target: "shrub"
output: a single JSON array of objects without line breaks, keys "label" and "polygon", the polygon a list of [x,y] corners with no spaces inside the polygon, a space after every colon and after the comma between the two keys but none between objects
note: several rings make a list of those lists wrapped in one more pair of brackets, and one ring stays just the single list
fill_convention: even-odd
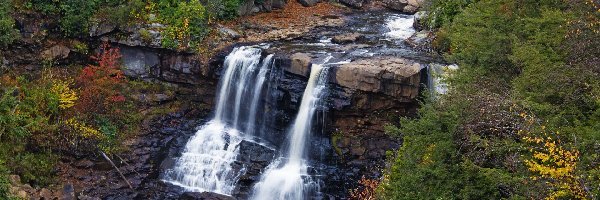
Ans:
[{"label": "shrub", "polygon": [[15,29],[15,21],[10,15],[11,10],[12,2],[11,0],[0,0],[0,47],[4,47],[10,45],[20,37],[19,31]]}]

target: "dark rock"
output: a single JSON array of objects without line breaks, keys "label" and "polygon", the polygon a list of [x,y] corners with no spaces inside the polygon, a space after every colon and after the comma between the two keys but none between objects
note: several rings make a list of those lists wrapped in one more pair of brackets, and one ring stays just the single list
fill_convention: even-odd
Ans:
[{"label": "dark rock", "polygon": [[251,191],[253,185],[260,180],[260,175],[271,162],[274,158],[275,154],[275,150],[271,148],[252,142],[244,140],[239,145],[239,153],[236,160],[232,166],[235,171],[242,171],[237,187],[234,192],[234,195],[238,197],[246,197]]},{"label": "dark rock", "polygon": [[236,198],[229,196],[226,195],[209,192],[201,192],[203,193],[195,192],[184,192],[179,199],[182,200],[236,200]]},{"label": "dark rock", "polygon": [[287,0],[272,0],[272,7],[276,9],[280,9],[284,8],[287,3]]},{"label": "dark rock", "polygon": [[281,9],[286,6],[284,5],[287,4],[287,0],[273,0],[273,4],[272,2],[273,8],[280,9]]},{"label": "dark rock", "polygon": [[91,37],[103,36],[104,35],[111,32],[116,31],[114,30],[118,27],[117,26],[116,24],[104,21],[103,22],[93,23],[90,27],[89,33]]},{"label": "dark rock", "polygon": [[340,2],[353,8],[362,8],[364,4],[368,3],[368,0],[340,0]]},{"label": "dark rock", "polygon": [[299,3],[306,7],[311,7],[317,4],[318,2],[318,0],[298,0]]}]

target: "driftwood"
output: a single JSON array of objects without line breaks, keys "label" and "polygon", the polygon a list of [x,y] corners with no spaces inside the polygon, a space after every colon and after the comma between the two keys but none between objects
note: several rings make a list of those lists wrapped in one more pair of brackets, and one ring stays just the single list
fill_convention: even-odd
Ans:
[{"label": "driftwood", "polygon": [[132,185],[129,182],[126,178],[118,168],[113,162],[105,153],[101,151],[102,152],[100,152],[105,159],[114,167],[125,182],[126,182],[130,189],[133,189]]}]

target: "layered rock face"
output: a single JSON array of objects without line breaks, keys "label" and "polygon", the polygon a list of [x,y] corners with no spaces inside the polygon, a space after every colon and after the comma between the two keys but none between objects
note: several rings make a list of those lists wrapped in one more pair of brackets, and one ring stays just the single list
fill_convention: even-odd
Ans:
[{"label": "layered rock face", "polygon": [[342,87],[357,91],[376,93],[387,95],[401,101],[412,101],[418,94],[418,89],[420,78],[419,72],[421,68],[420,64],[406,59],[391,57],[365,59],[342,65],[336,69],[335,76],[335,83]]}]

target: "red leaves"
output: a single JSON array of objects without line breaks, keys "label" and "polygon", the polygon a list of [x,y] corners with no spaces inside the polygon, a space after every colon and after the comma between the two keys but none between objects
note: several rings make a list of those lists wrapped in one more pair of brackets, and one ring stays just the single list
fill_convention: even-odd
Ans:
[{"label": "red leaves", "polygon": [[99,54],[91,58],[97,62],[97,65],[90,64],[83,69],[77,79],[77,81],[81,89],[79,104],[76,106],[79,111],[86,112],[92,112],[103,113],[108,112],[111,104],[125,102],[125,96],[121,95],[119,91],[123,84],[126,80],[121,69],[121,56],[119,48],[113,48],[107,43],[103,43]]}]

